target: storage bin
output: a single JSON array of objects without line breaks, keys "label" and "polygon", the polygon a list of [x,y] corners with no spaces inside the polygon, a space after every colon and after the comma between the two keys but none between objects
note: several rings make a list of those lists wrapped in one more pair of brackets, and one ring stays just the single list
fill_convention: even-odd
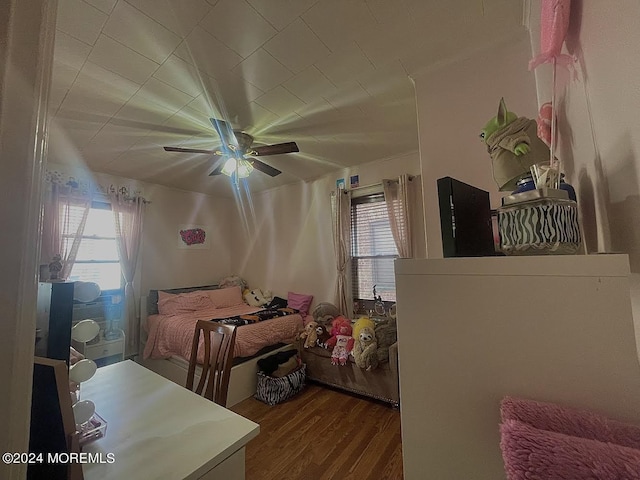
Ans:
[{"label": "storage bin", "polygon": [[283,377],[272,377],[267,375],[262,372],[257,373],[258,377],[256,394],[253,397],[269,405],[275,405],[284,401],[292,397],[301,391],[305,387],[306,373],[306,365],[302,364],[297,370]]}]

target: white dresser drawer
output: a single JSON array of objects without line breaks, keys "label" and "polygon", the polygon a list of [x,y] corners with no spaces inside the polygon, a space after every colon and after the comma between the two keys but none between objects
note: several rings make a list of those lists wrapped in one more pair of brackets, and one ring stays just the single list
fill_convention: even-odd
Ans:
[{"label": "white dresser drawer", "polygon": [[123,355],[123,341],[121,340],[93,345],[89,345],[85,346],[84,353],[85,357],[93,360],[114,355]]}]

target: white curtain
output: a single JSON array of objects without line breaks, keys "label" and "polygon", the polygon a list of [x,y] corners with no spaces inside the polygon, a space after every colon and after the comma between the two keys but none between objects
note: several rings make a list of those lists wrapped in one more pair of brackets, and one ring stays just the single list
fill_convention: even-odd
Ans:
[{"label": "white curtain", "polygon": [[351,191],[339,190],[331,193],[333,243],[336,255],[337,280],[336,291],[336,305],[340,312],[348,318],[352,318],[353,302],[351,296],[351,286],[349,280],[349,268],[351,257],[350,221],[351,213]]},{"label": "white curtain", "polygon": [[136,302],[133,284],[142,236],[145,201],[142,197],[130,197],[124,193],[110,192],[109,197],[114,217],[116,232],[116,242],[121,268],[125,281],[125,298],[128,345],[128,354],[137,353],[139,339],[138,316],[136,312]]},{"label": "white curtain", "polygon": [[81,195],[66,186],[53,183],[49,183],[45,193],[43,217],[43,228],[41,252],[41,264],[48,264],[56,254],[61,256],[62,269],[59,273],[59,278],[65,280],[69,277],[78,252],[91,205],[91,195]]},{"label": "white curtain", "polygon": [[383,179],[383,191],[392,233],[400,258],[413,258],[411,221],[412,213],[412,206],[411,195],[413,182],[408,174],[403,174],[396,180]]}]

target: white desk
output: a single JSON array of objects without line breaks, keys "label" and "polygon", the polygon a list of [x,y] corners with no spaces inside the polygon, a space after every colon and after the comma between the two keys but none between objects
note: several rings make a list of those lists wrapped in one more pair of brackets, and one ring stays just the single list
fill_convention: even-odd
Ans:
[{"label": "white desk", "polygon": [[245,479],[244,446],[260,432],[258,425],[184,388],[129,360],[98,369],[94,377],[81,385],[81,399],[90,399],[96,404],[96,412],[106,420],[108,425],[106,436],[84,447],[82,452],[114,454],[115,463],[85,464],[83,468],[85,480],[130,479]]}]

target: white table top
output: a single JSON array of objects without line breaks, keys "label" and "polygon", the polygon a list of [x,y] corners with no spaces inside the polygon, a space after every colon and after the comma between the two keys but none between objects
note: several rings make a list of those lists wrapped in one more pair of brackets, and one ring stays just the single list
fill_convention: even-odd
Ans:
[{"label": "white table top", "polygon": [[201,476],[240,449],[260,432],[258,425],[164,378],[132,361],[128,360],[98,369],[93,378],[81,385],[81,399],[94,401],[97,412],[108,423],[106,436],[85,446],[83,452],[108,454],[115,454],[115,463],[85,464],[83,468],[85,479],[194,479]]}]

